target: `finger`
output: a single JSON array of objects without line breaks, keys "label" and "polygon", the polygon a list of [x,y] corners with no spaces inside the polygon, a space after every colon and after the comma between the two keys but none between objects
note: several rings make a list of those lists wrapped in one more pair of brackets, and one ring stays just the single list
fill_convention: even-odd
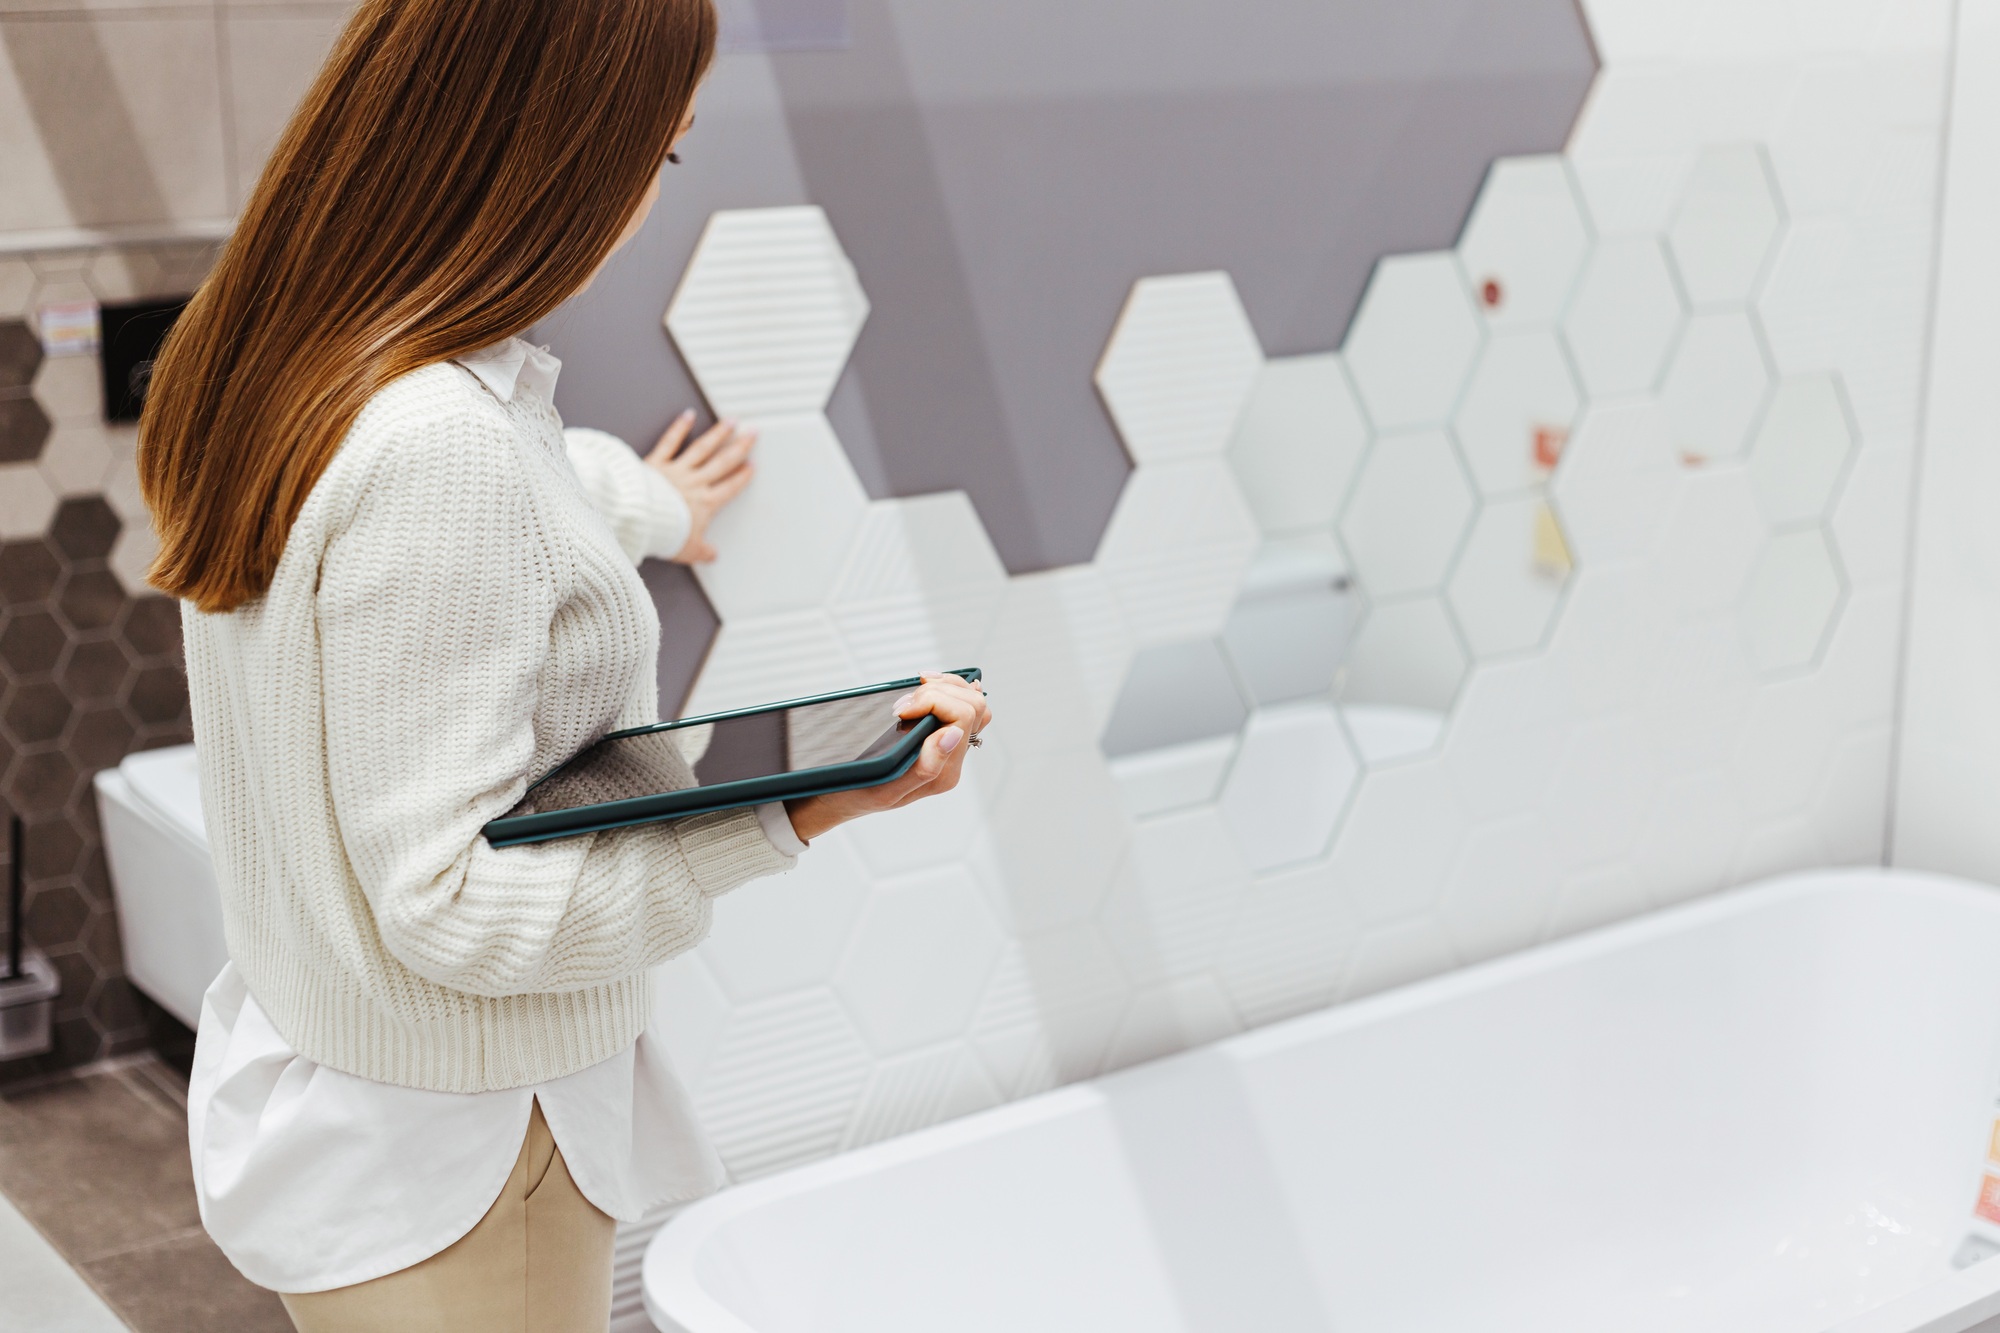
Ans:
[{"label": "finger", "polygon": [[702,538],[696,537],[690,539],[674,558],[676,562],[689,565],[710,563],[716,559],[718,553],[715,547]]},{"label": "finger", "polygon": [[754,431],[743,431],[738,433],[723,446],[717,449],[700,462],[694,465],[697,476],[711,480],[725,476],[744,465],[748,456],[758,437]]},{"label": "finger", "polygon": [[695,421],[694,409],[687,409],[677,416],[647,455],[647,462],[663,462],[673,457],[685,440]]},{"label": "finger", "polygon": [[903,716],[917,716],[924,712],[932,713],[945,723],[963,725],[969,732],[979,719],[983,708],[983,699],[961,683],[956,689],[934,683],[921,686],[910,696],[918,712],[905,712]]},{"label": "finger", "polygon": [[735,434],[736,424],[734,420],[726,419],[717,423],[688,446],[683,456],[684,461],[697,468],[720,448],[731,440]]},{"label": "finger", "polygon": [[711,485],[707,491],[711,513],[732,501],[748,485],[755,475],[754,467],[746,462],[733,473]]}]

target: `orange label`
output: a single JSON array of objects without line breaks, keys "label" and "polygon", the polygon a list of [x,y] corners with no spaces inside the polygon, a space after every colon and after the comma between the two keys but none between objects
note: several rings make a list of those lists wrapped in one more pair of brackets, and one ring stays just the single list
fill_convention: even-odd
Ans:
[{"label": "orange label", "polygon": [[2000,1224],[2000,1179],[1990,1174],[1983,1176],[1975,1212],[1976,1216],[1993,1223]]},{"label": "orange label", "polygon": [[1988,1156],[1991,1161],[2000,1163],[2000,1119],[1995,1119],[1989,1143]]}]

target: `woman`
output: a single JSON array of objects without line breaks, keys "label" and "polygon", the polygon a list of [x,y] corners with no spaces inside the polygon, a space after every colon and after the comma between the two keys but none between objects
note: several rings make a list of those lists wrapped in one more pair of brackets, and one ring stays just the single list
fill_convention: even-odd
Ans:
[{"label": "woman", "polygon": [[646,1037],[649,968],[701,939],[715,895],[790,866],[805,842],[849,818],[950,789],[988,712],[979,691],[952,677],[930,678],[901,708],[944,721],[909,777],[889,787],[519,848],[493,849],[478,834],[540,774],[609,730],[655,720],[656,618],[632,565],[646,554],[706,559],[706,521],[747,482],[750,437],[724,424],[684,449],[686,415],[644,462],[609,436],[563,429],[551,403],[555,359],[516,338],[579,289],[644,219],[715,47],[710,0],[365,0],[277,148],[223,258],[178,325],[159,363],[142,428],[141,475],[162,543],[153,581],[182,599],[207,826],[216,852],[231,963],[208,994],[190,1096],[190,1136],[205,1225],[248,1277],[280,1291],[301,1330],[592,1330],[606,1327],[614,1221],[716,1187],[722,1174],[663,1058]]}]

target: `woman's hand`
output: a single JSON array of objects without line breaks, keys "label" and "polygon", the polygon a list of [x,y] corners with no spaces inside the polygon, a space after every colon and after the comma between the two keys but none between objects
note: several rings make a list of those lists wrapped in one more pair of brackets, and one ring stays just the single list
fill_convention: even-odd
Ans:
[{"label": "woman's hand", "polygon": [[991,725],[992,716],[982,686],[953,675],[926,675],[921,685],[898,702],[897,716],[910,720],[934,713],[945,725],[927,739],[914,766],[899,780],[873,787],[794,800],[785,804],[794,830],[806,842],[846,821],[952,790],[957,785],[970,745],[966,742]]},{"label": "woman's hand", "polygon": [[644,459],[674,485],[688,505],[692,518],[689,538],[673,559],[684,564],[704,563],[716,559],[716,550],[704,535],[714,515],[741,492],[754,474],[748,455],[757,438],[754,431],[741,430],[733,420],[723,420],[689,444],[687,440],[696,416],[691,409],[679,415]]}]

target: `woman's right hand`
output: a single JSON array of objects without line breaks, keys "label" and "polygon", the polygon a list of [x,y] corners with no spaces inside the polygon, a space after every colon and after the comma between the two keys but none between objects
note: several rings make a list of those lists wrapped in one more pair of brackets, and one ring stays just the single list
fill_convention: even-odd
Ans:
[{"label": "woman's right hand", "polygon": [[918,688],[898,701],[897,716],[910,720],[934,713],[944,725],[926,740],[916,762],[903,777],[883,785],[793,800],[785,805],[796,835],[805,842],[849,820],[950,791],[957,785],[967,756],[982,731],[991,726],[992,714],[981,685],[954,675],[926,675]]},{"label": "woman's right hand", "polygon": [[756,439],[755,432],[742,429],[732,420],[723,420],[691,442],[687,442],[696,416],[691,408],[677,417],[644,460],[674,484],[688,506],[692,520],[688,539],[673,560],[690,565],[715,560],[717,552],[704,535],[715,514],[738,495],[751,479],[754,469],[748,458]]}]

